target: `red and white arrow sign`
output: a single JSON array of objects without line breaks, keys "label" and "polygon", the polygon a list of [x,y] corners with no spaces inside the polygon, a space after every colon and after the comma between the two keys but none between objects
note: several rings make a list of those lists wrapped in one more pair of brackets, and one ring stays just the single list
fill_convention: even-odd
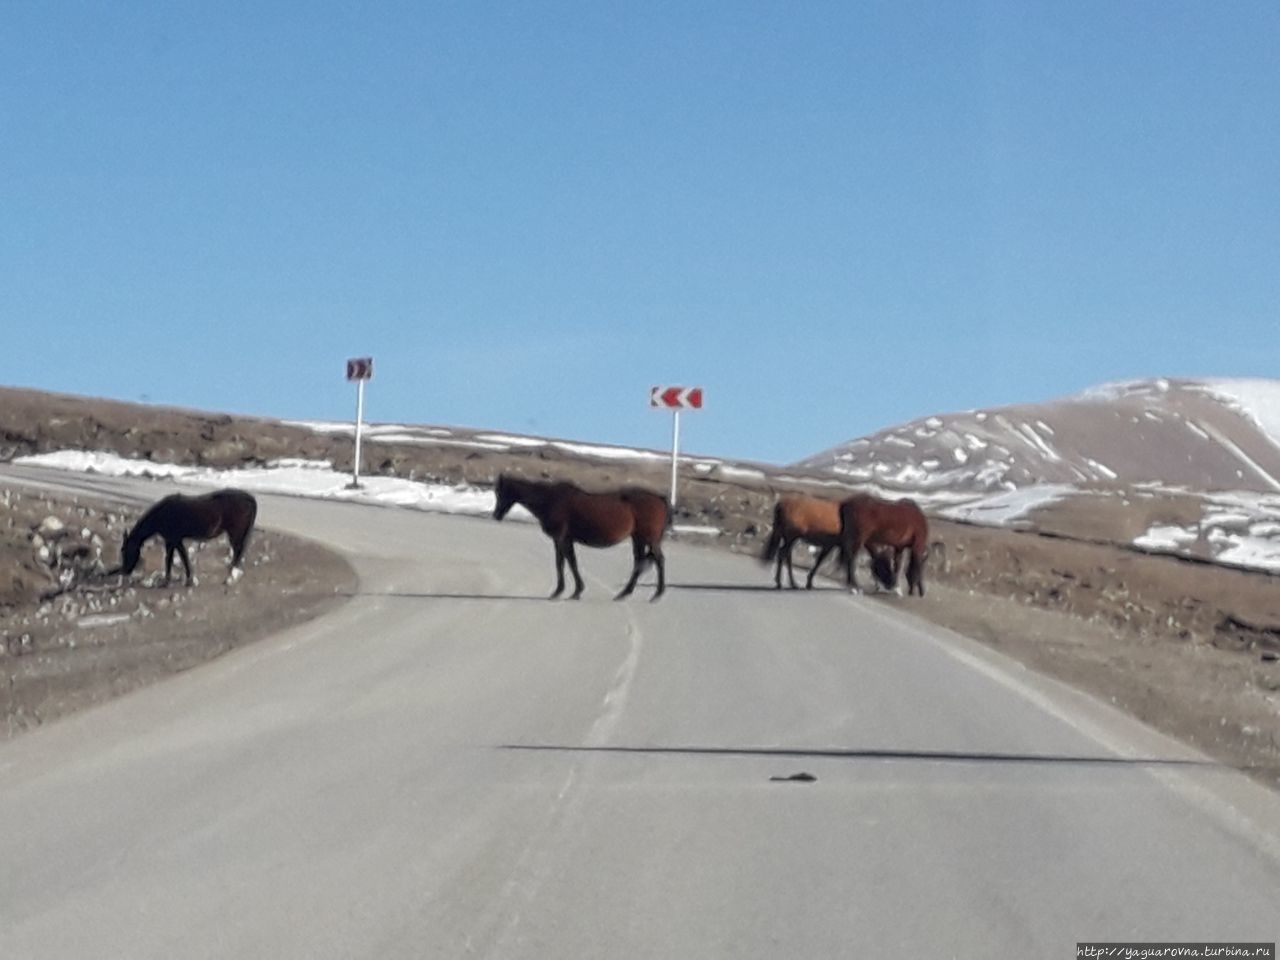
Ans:
[{"label": "red and white arrow sign", "polygon": [[703,400],[703,392],[701,387],[663,386],[654,386],[651,391],[651,406],[678,409],[686,408],[701,409]]}]

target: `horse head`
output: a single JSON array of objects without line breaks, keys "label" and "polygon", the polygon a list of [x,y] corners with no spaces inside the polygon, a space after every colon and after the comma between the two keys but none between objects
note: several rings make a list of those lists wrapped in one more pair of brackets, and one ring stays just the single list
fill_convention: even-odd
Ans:
[{"label": "horse head", "polygon": [[125,537],[122,546],[121,553],[122,563],[113,573],[120,573],[126,576],[131,575],[139,563],[141,550],[141,541],[131,534]]}]

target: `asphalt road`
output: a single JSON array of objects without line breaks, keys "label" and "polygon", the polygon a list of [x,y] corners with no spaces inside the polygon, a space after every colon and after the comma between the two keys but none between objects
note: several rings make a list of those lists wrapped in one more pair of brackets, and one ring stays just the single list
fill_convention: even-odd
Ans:
[{"label": "asphalt road", "polygon": [[1280,806],[1273,795],[1089,699],[910,616],[910,600],[772,591],[770,571],[747,559],[676,542],[669,547],[669,593],[653,604],[648,576],[627,603],[610,600],[629,570],[629,550],[579,551],[588,590],[580,602],[544,600],[553,583],[551,545],[534,526],[264,496],[260,523],[329,543],[349,556],[361,576],[361,592],[335,613],[175,678],[0,746],[0,955],[16,958],[518,958],[1071,957],[1078,941],[1268,941],[1280,932]]}]

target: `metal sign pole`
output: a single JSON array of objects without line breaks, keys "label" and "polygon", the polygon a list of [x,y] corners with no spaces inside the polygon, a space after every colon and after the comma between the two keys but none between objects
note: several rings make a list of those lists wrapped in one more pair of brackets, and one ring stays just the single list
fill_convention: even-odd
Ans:
[{"label": "metal sign pole", "polygon": [[352,489],[359,488],[359,474],[361,458],[361,442],[363,411],[363,404],[365,380],[362,378],[357,380],[357,406],[355,436],[355,451],[354,456]]},{"label": "metal sign pole", "polygon": [[677,473],[679,438],[679,423],[680,411],[677,407],[673,412],[673,425],[670,504],[674,509],[677,501]]}]

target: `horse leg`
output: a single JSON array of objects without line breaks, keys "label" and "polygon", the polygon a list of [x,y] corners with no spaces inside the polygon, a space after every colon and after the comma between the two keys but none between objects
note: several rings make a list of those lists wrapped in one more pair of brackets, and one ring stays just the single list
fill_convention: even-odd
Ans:
[{"label": "horse leg", "polygon": [[855,593],[862,593],[856,581],[856,562],[857,556],[863,546],[862,537],[854,535],[844,548],[846,568],[846,580],[848,589]]},{"label": "horse leg", "polygon": [[574,578],[576,587],[575,592],[572,594],[571,599],[579,599],[584,589],[585,584],[580,574],[576,557],[576,553],[573,541],[569,540],[565,549],[565,556],[568,560],[569,566]]},{"label": "horse leg", "polygon": [[626,584],[614,599],[620,600],[630,595],[633,591],[644,566],[646,558],[646,546],[637,538],[633,537],[632,541],[633,551],[633,569],[630,577]]},{"label": "horse leg", "polygon": [[[781,542],[775,554],[775,589],[781,589],[782,585],[781,579],[784,560],[784,555],[787,551],[788,545],[785,540],[779,537]],[[776,532],[774,536],[779,536]]]},{"label": "horse leg", "polygon": [[908,596],[916,593],[923,598],[925,594],[923,575],[926,555],[923,551],[913,549],[907,570],[908,590]]},{"label": "horse leg", "polygon": [[170,583],[171,579],[171,574],[174,556],[176,549],[176,544],[169,541],[165,541],[166,558],[165,559],[165,571],[163,585],[167,587]]},{"label": "horse leg", "polygon": [[189,587],[194,585],[194,579],[190,562],[187,550],[183,541],[179,540],[177,543],[177,553],[182,562],[186,576],[186,582]]},{"label": "horse leg", "polygon": [[241,565],[244,550],[247,539],[247,533],[243,534],[238,537],[232,532],[227,532],[232,552],[230,558],[226,583],[231,584],[237,581],[244,571]]},{"label": "horse leg", "polygon": [[554,541],[555,553],[555,559],[557,578],[557,584],[555,589],[550,595],[549,599],[554,599],[558,597],[563,593],[565,585],[564,574],[564,570],[565,556],[563,547],[560,540]]},{"label": "horse leg", "polygon": [[806,589],[812,589],[813,585],[813,581],[821,565],[832,550],[832,546],[828,545],[822,547],[815,562],[808,575],[806,585]]},{"label": "horse leg", "polygon": [[665,589],[665,559],[661,549],[660,545],[654,545],[650,550],[650,554],[654,562],[657,573],[657,587],[654,594],[651,598],[651,602],[657,600],[663,593]]},{"label": "horse leg", "polygon": [[793,551],[798,538],[791,538],[786,543],[783,549],[785,553],[788,577],[791,589],[799,589],[794,576],[793,559]]},{"label": "horse leg", "polygon": [[231,566],[241,566],[244,554],[250,538],[251,530],[246,530],[238,536],[230,536],[233,551],[232,555]]}]

